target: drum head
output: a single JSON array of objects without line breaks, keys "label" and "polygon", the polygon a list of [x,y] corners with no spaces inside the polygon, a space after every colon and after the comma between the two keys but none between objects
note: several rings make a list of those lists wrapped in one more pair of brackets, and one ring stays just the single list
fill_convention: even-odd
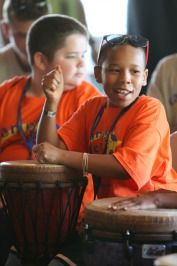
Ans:
[{"label": "drum head", "polygon": [[5,181],[21,181],[25,182],[42,181],[48,183],[54,182],[57,181],[64,181],[69,182],[75,180],[83,179],[82,174],[82,173],[71,168],[68,168],[62,165],[46,164],[41,164],[36,161],[30,160],[25,160],[19,161],[21,160],[17,161],[12,161],[4,162],[0,163],[0,180]]},{"label": "drum head", "polygon": [[124,232],[127,230],[143,233],[142,232],[153,232],[157,233],[162,232],[171,232],[177,229],[177,209],[160,209],[138,210],[130,210],[126,211],[122,210],[113,211],[108,208],[109,205],[119,200],[119,198],[115,197],[113,198],[108,198],[96,200],[90,204],[86,206],[85,215],[85,222],[92,227],[97,230],[107,231],[112,232]]}]

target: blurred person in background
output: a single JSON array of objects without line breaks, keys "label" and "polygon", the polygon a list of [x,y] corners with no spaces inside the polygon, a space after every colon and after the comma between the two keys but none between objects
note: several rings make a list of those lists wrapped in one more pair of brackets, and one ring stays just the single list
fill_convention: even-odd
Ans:
[{"label": "blurred person in background", "polygon": [[0,49],[0,64],[1,68],[0,79],[0,83],[17,75],[25,75],[30,73],[31,71],[28,61],[26,51],[26,35],[29,28],[34,21],[41,16],[49,13],[49,5],[46,0],[5,0],[2,8],[2,12],[3,20],[1,23],[2,36],[4,36],[4,42],[7,43],[5,46]]},{"label": "blurred person in background", "polygon": [[66,15],[71,16],[77,19],[83,24],[86,26],[87,26],[85,12],[82,2],[79,0],[48,0],[49,5],[53,8],[52,9],[55,13],[62,14]]},{"label": "blurred person in background", "polygon": [[177,77],[176,73],[177,63],[177,53],[175,53],[167,56],[161,59],[158,63],[152,74],[149,85],[147,89],[147,94],[160,100],[164,106],[169,124],[171,133],[175,132],[177,129]]}]

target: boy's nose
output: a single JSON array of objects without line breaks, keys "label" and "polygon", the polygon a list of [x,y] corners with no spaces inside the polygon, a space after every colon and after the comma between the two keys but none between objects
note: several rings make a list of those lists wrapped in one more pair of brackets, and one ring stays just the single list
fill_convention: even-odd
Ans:
[{"label": "boy's nose", "polygon": [[85,58],[81,57],[79,57],[78,60],[78,66],[85,66],[86,62]]},{"label": "boy's nose", "polygon": [[129,71],[121,71],[119,76],[119,80],[126,83],[130,83],[131,81],[131,75]]}]

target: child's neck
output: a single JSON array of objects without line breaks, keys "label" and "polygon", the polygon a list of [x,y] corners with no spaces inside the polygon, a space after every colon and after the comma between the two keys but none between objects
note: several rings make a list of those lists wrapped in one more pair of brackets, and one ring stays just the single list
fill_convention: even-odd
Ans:
[{"label": "child's neck", "polygon": [[41,79],[37,79],[39,80],[33,78],[32,76],[31,78],[31,82],[29,90],[27,92],[27,96],[34,97],[43,97],[44,95],[44,94],[41,84]]},{"label": "child's neck", "polygon": [[117,106],[112,103],[111,103],[109,98],[107,98],[107,103],[106,107],[117,108],[121,108]]}]

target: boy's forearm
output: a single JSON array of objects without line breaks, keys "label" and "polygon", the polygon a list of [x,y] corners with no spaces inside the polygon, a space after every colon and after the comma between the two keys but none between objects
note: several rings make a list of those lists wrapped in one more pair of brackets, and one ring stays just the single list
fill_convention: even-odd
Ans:
[{"label": "boy's forearm", "polygon": [[52,117],[48,116],[45,114],[44,113],[44,109],[40,119],[38,126],[37,135],[37,139],[36,137],[37,144],[38,144],[42,142],[46,142],[46,141],[54,145],[54,146],[58,146],[59,139],[57,134],[56,123],[56,115],[55,115]]},{"label": "boy's forearm", "polygon": [[127,172],[122,166],[116,159],[113,155],[109,154],[99,154],[101,155],[93,154],[89,154],[89,158],[88,165],[89,171],[95,174],[96,175],[104,177],[109,177],[117,179],[122,179],[122,180],[131,178]]},{"label": "boy's forearm", "polygon": [[[95,154],[88,154],[88,163],[87,165],[88,167],[87,171],[96,175],[104,177],[108,177],[122,179],[127,179],[131,177],[128,174],[112,155],[105,155],[99,154],[101,155]],[[72,151],[61,151],[62,155],[60,157],[61,159],[60,163],[65,165],[69,167],[72,167],[81,170],[83,170],[84,161],[83,154],[83,153],[76,152]]]}]

